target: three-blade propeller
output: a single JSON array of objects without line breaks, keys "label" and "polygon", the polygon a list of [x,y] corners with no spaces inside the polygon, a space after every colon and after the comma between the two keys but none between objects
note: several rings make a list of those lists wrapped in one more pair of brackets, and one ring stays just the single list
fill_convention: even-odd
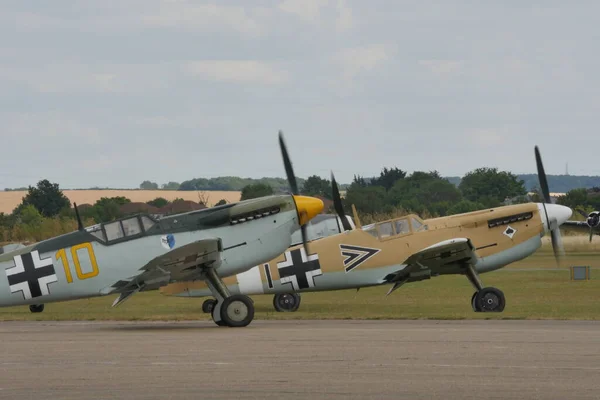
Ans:
[{"label": "three-blade propeller", "polygon": [[[308,197],[300,196],[297,182],[287,148],[284,140],[282,131],[279,131],[279,142],[287,178],[294,200],[298,214],[298,218],[301,229],[302,240],[305,251],[308,254],[307,226],[308,220],[314,216],[314,209],[320,206],[319,211],[322,210],[323,204],[321,201],[319,205],[312,204],[310,208],[312,208],[313,215],[304,215],[306,207],[299,206],[299,201],[307,201]],[[341,198],[337,184],[332,173],[332,186],[334,207],[341,221],[344,231],[348,230],[352,230],[352,227],[344,214]]]},{"label": "three-blade propeller", "polygon": [[560,232],[558,221],[549,217],[546,207],[546,204],[552,204],[547,180],[538,146],[535,146],[535,153],[538,177],[543,197],[543,206],[548,229],[550,229],[552,245],[556,261],[559,266],[564,256],[564,249]]},{"label": "three-blade propeller", "polygon": [[298,215],[298,221],[300,225],[303,244],[305,250],[307,255],[309,254],[308,246],[307,233],[307,225],[308,221],[305,223],[301,223],[306,219],[301,214],[302,211],[300,210],[296,201],[296,198],[299,194],[296,178],[283,136],[283,132],[279,130],[279,143],[281,151],[287,178],[293,197],[296,208]]},{"label": "three-blade propeller", "polygon": [[589,242],[591,242],[593,237],[594,229],[598,227],[600,224],[600,214],[598,211],[594,211],[590,213],[589,214],[583,211],[578,209],[579,214],[586,218],[586,224],[588,225],[589,229]]},{"label": "three-blade propeller", "polygon": [[353,230],[344,212],[343,206],[338,186],[332,171],[331,176],[332,193],[334,208],[340,219],[343,227],[343,231],[348,231]]}]

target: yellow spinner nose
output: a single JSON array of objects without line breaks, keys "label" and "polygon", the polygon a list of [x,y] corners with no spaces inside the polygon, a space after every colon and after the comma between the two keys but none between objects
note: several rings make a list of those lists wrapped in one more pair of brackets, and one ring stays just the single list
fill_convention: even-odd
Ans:
[{"label": "yellow spinner nose", "polygon": [[323,201],[317,198],[307,196],[293,195],[298,211],[299,217],[299,221],[300,225],[304,225],[317,215],[323,211],[324,205]]}]

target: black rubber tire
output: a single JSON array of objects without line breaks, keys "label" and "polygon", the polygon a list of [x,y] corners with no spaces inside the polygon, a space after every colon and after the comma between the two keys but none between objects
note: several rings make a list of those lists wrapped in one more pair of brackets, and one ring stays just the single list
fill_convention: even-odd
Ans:
[{"label": "black rubber tire", "polygon": [[202,309],[203,313],[212,314],[212,311],[214,307],[216,304],[216,300],[214,299],[208,299],[204,301],[202,305]]},{"label": "black rubber tire", "polygon": [[31,313],[40,313],[44,311],[44,304],[40,304],[38,305],[30,305],[29,308]]},{"label": "black rubber tire", "polygon": [[481,312],[481,310],[478,306],[478,305],[475,300],[478,293],[477,291],[472,295],[471,302],[472,308],[474,312]]},{"label": "black rubber tire", "polygon": [[489,288],[484,288],[477,294],[476,299],[476,303],[479,308],[484,312],[501,312],[504,310],[506,302],[503,292],[496,288],[492,287],[487,287]]},{"label": "black rubber tire", "polygon": [[299,294],[293,293],[282,293],[274,295],[273,300],[273,305],[276,311],[281,312],[293,312],[297,311],[300,305],[301,298]]},{"label": "black rubber tire", "polygon": [[245,327],[254,319],[254,305],[252,299],[245,295],[232,295],[224,300],[221,306],[221,319],[228,327]]}]

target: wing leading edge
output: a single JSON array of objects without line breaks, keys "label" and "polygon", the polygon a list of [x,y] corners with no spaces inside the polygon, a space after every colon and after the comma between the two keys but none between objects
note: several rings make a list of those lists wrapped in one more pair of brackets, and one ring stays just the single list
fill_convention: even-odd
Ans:
[{"label": "wing leading edge", "polygon": [[590,230],[590,226],[588,225],[586,221],[567,221],[563,223],[561,227],[567,227],[570,229],[574,229],[580,231],[585,231],[586,233]]},{"label": "wing leading edge", "polygon": [[175,280],[188,280],[198,276],[200,272],[199,267],[212,266],[218,266],[221,261],[222,244],[219,238],[196,241],[172,250],[153,259],[140,269],[141,273],[126,280],[121,280],[103,290],[103,294],[120,293],[119,297],[113,302],[112,307],[118,306],[137,292],[157,289]]}]

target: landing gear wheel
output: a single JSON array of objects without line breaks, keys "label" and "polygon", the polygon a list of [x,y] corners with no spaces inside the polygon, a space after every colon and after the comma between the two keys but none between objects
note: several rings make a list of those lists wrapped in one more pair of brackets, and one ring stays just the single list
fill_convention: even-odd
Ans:
[{"label": "landing gear wheel", "polygon": [[472,296],[471,301],[472,307],[474,312],[479,312],[483,311],[481,309],[478,305],[476,301],[476,297],[478,293],[476,290]]},{"label": "landing gear wheel", "polygon": [[293,312],[297,311],[300,305],[301,300],[300,295],[293,293],[285,293],[281,294],[276,294],[273,299],[273,305],[276,311],[281,312]]},{"label": "landing gear wheel", "polygon": [[475,304],[484,312],[502,312],[505,307],[505,297],[502,291],[496,288],[492,287],[487,287],[489,288],[484,288],[477,293],[475,300]]},{"label": "landing gear wheel", "polygon": [[253,320],[254,314],[254,306],[252,301],[248,296],[242,295],[234,295],[225,299],[220,307],[221,313],[221,319],[228,327],[245,327]]},{"label": "landing gear wheel", "polygon": [[208,299],[204,301],[202,305],[202,310],[203,312],[208,314],[208,313],[212,314],[212,309],[213,311],[215,304],[216,306],[216,300],[212,299]]},{"label": "landing gear wheel", "polygon": [[44,308],[44,304],[41,304],[37,305],[30,305],[29,308],[31,313],[39,313],[43,312]]}]

